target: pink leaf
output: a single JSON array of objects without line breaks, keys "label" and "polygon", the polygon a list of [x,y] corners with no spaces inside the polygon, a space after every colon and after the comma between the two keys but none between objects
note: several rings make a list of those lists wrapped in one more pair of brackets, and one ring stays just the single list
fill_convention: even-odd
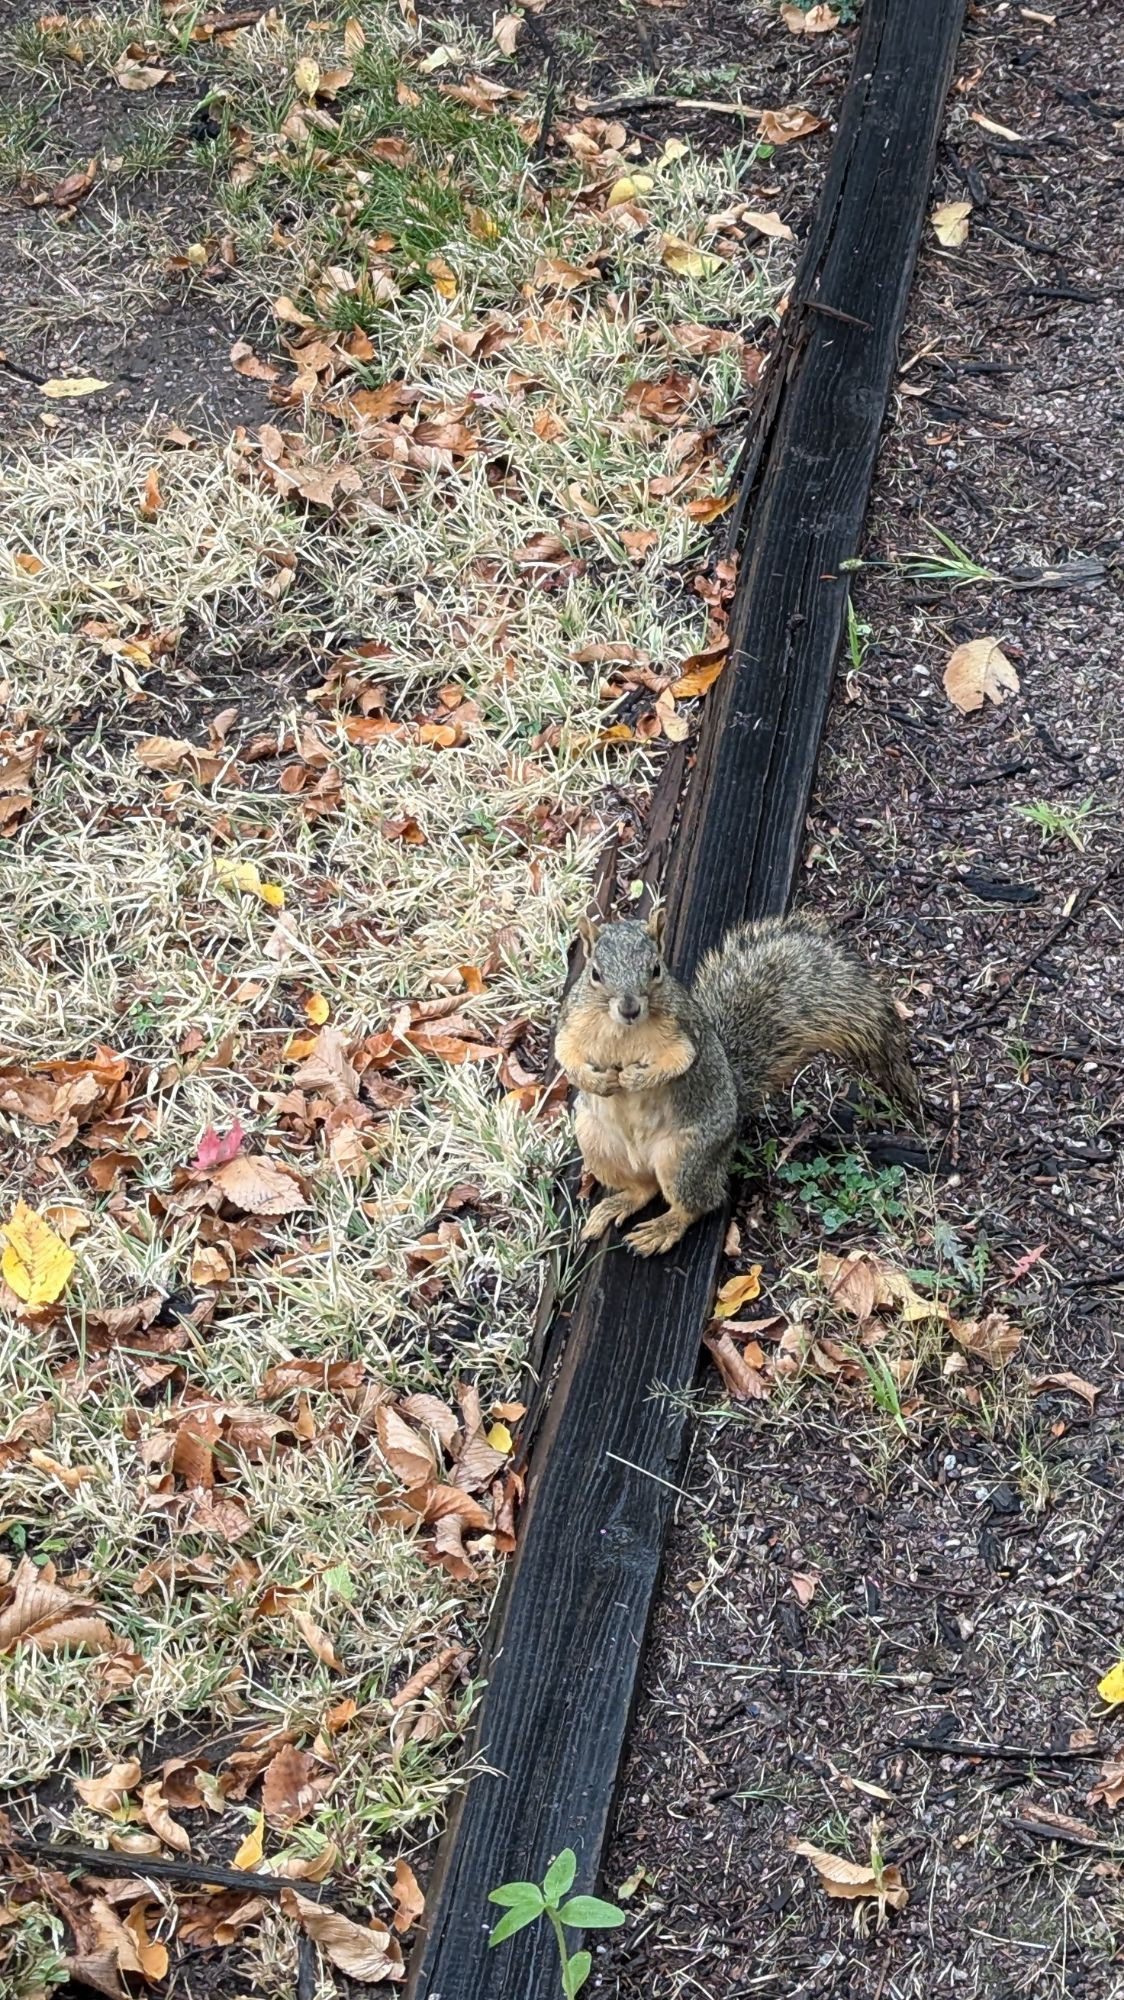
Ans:
[{"label": "pink leaf", "polygon": [[240,1120],[236,1118],[228,1133],[220,1135],[213,1126],[208,1126],[202,1135],[193,1164],[197,1171],[209,1172],[218,1166],[234,1159],[240,1151],[246,1136]]}]

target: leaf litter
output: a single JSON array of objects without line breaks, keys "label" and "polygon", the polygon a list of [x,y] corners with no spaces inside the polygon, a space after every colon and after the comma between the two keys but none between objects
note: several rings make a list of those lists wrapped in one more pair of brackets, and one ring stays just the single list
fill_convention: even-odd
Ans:
[{"label": "leaf litter", "polygon": [[[484,283],[453,245],[416,258],[397,240],[369,252],[365,275],[276,246],[275,338],[237,344],[229,367],[267,390],[277,421],[235,436],[221,463],[187,433],[82,465],[69,489],[100,535],[120,504],[138,582],[114,602],[99,591],[60,620],[54,607],[77,581],[71,544],[39,553],[28,536],[18,574],[41,621],[15,662],[21,683],[0,830],[41,841],[44,870],[57,867],[81,821],[98,829],[73,907],[128,911],[84,990],[66,981],[66,1031],[40,1019],[29,989],[11,996],[21,1033],[0,1074],[0,1104],[33,1148],[28,1178],[11,1190],[43,1223],[4,1301],[32,1374],[0,1448],[26,1477],[109,1504],[108,1576],[16,1568],[0,1600],[11,1650],[58,1657],[74,1719],[43,1695],[51,1727],[22,1753],[31,1778],[113,1722],[116,1754],[74,1796],[130,1852],[195,1853],[212,1816],[221,1852],[244,1868],[315,1869],[286,1845],[294,1829],[336,1867],[320,1829],[341,1781],[337,1730],[380,1785],[387,1745],[409,1740],[420,1770],[414,1830],[428,1828],[455,1784],[447,1751],[467,1719],[472,1652],[462,1644],[519,1529],[517,1350],[458,1333],[463,1368],[425,1361],[427,1342],[469,1310],[481,1270],[504,1282],[513,1325],[530,1317],[527,1279],[558,1232],[542,1198],[567,1143],[542,1039],[560,956],[623,782],[644,783],[646,743],[685,740],[724,665],[733,565],[706,566],[705,530],[728,505],[717,415],[760,375],[764,356],[737,331],[773,293],[751,258],[784,253],[790,227],[682,140],[651,148],[616,121],[560,118],[551,146],[572,165],[570,226],[549,241],[530,207],[502,225],[478,200],[461,206],[469,241],[499,263]],[[346,631],[304,711],[172,710],[154,677],[175,667],[188,618],[215,641],[229,590],[249,592],[261,630],[307,645],[312,603],[329,587]],[[235,190],[288,170],[288,151],[344,135],[363,51],[385,31],[368,16],[304,38],[278,31],[293,124],[270,160],[236,129],[229,172]],[[516,93],[469,69],[451,43],[404,59],[396,96],[407,117],[440,99],[464,119],[518,134],[516,189],[532,135]],[[245,1703],[238,1748],[180,1770],[130,1754],[172,1684],[185,1713],[206,1718],[217,1658]],[[290,1907],[332,1960],[357,1978],[401,1977],[397,1932],[421,1915],[418,1882],[402,1859],[379,1890],[389,1929]],[[112,674],[127,747],[64,814],[40,798],[46,742],[53,783],[71,780],[56,726]],[[162,1977],[154,1904],[106,1897],[74,1939],[104,1979]],[[426,593],[396,612],[397,577],[418,578],[412,515],[442,518],[499,498],[504,566],[454,542]],[[181,1938],[226,1945],[260,1922],[260,1897],[178,1898]],[[623,322],[605,276],[605,234],[661,301],[654,321]],[[272,1682],[286,1719],[268,1729],[222,1626],[231,1615]],[[177,74],[149,41],[121,57],[113,88],[154,93]],[[371,314],[414,312],[417,282],[444,317],[393,322],[389,366],[377,366]],[[426,140],[384,135],[371,156],[388,175],[415,170]],[[236,271],[218,223],[205,244],[185,246],[185,272]],[[695,595],[668,608],[662,574],[687,546],[699,571]],[[774,144],[810,135],[820,120],[782,108]],[[625,606],[595,582],[607,548],[629,586]],[[94,167],[54,185],[58,205],[87,198]],[[181,1616],[206,1621],[209,1647],[187,1647],[174,1628]],[[130,1247],[147,1232],[156,1261],[143,1283]],[[59,399],[109,386],[75,374]],[[156,886],[143,910],[130,887],[142,875]],[[423,1118],[441,1143],[418,1148]]]}]

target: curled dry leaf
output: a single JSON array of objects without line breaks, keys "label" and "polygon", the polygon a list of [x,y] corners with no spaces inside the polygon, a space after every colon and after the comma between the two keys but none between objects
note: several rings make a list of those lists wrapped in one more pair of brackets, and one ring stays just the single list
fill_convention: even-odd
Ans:
[{"label": "curled dry leaf", "polygon": [[519,34],[523,24],[522,16],[513,14],[503,14],[495,19],[492,32],[495,43],[503,54],[509,56],[513,54]]},{"label": "curled dry leaf", "polygon": [[806,1609],[813,1599],[820,1577],[819,1571],[812,1570],[804,1572],[794,1572],[790,1579],[793,1591],[802,1607]]},{"label": "curled dry leaf", "polygon": [[281,1894],[281,1906],[286,1915],[296,1920],[336,1967],[358,1982],[374,1984],[384,1980],[401,1981],[406,1976],[401,1948],[390,1932],[377,1926],[364,1927],[332,1909],[301,1896],[298,1891],[287,1888]]},{"label": "curled dry leaf", "polygon": [[780,146],[805,137],[822,128],[827,122],[802,107],[791,106],[776,110],[765,110],[761,112],[758,129],[760,138],[771,145]]},{"label": "curled dry leaf", "polygon": [[423,1916],[425,1908],[425,1898],[413,1870],[404,1859],[399,1858],[396,1864],[392,1890],[395,1899],[396,1907],[393,1919],[394,1928],[399,1934],[403,1934],[412,1928]]},{"label": "curled dry leaf", "polygon": [[312,1811],[322,1794],[320,1785],[315,1781],[317,1769],[315,1760],[307,1753],[291,1745],[284,1745],[277,1752],[263,1773],[262,1804],[266,1819],[271,1826],[287,1830],[304,1818]]},{"label": "curled dry leaf", "polygon": [[899,1870],[894,1865],[885,1865],[877,1872],[871,1864],[855,1863],[806,1841],[792,1841],[788,1844],[793,1852],[812,1861],[821,1886],[829,1896],[849,1900],[873,1898],[895,1910],[902,1910],[908,1902],[908,1891],[902,1882]]},{"label": "curled dry leaf", "polygon": [[931,213],[930,220],[938,240],[945,248],[960,248],[968,241],[972,206],[971,201],[958,201],[939,205]]},{"label": "curled dry leaf", "polygon": [[736,1343],[728,1331],[724,1330],[716,1335],[704,1336],[704,1344],[714,1360],[728,1394],[736,1401],[760,1400],[769,1396],[771,1389],[769,1378],[748,1360],[746,1354]]},{"label": "curled dry leaf", "polygon": [[124,1805],[128,1793],[140,1782],[141,1766],[138,1760],[132,1759],[112,1766],[102,1776],[75,1780],[75,1789],[88,1807],[95,1812],[109,1816],[117,1814]]},{"label": "curled dry leaf", "polygon": [[714,1309],[714,1317],[721,1320],[732,1318],[742,1304],[755,1299],[760,1293],[761,1264],[755,1264],[747,1272],[736,1275],[725,1282],[719,1289]]},{"label": "curled dry leaf", "polygon": [[355,1101],[360,1078],[348,1058],[346,1039],[338,1028],[325,1025],[317,1037],[313,1049],[292,1079],[296,1087],[327,1096],[333,1104],[339,1105]]},{"label": "curled dry leaf", "polygon": [[189,1855],[191,1851],[190,1837],[185,1829],[173,1820],[163,1793],[161,1780],[155,1779],[144,1785],[141,1796],[140,1809],[146,1823],[165,1845],[182,1854]]},{"label": "curled dry leaf", "polygon": [[264,1855],[265,1812],[263,1807],[256,1816],[253,1826],[240,1844],[233,1857],[230,1864],[234,1869],[251,1871],[259,1868]]},{"label": "curled dry leaf", "polygon": [[992,1369],[1000,1370],[1017,1349],[1021,1340],[1021,1330],[1011,1324],[1006,1315],[998,1311],[994,1311],[975,1321],[959,1321],[949,1318],[948,1329],[953,1339],[970,1354],[984,1360]]},{"label": "curled dry leaf", "polygon": [[438,1476],[438,1463],[429,1442],[415,1431],[394,1408],[383,1406],[376,1411],[376,1431],[381,1452],[389,1467],[408,1489],[423,1486]]},{"label": "curled dry leaf", "polygon": [[1103,1803],[1111,1812],[1124,1802],[1124,1754],[1106,1762],[1086,1799],[1087,1804]]},{"label": "curled dry leaf", "polygon": [[840,25],[840,16],[827,4],[815,4],[805,9],[799,5],[785,4],[780,8],[780,18],[790,33],[811,36],[831,31]]},{"label": "curled dry leaf", "polygon": [[306,1611],[298,1607],[293,1607],[290,1614],[293,1622],[305,1643],[320,1662],[334,1672],[342,1672],[342,1664],[328,1636]]},{"label": "curled dry leaf", "polygon": [[1061,1371],[1032,1378],[1028,1385],[1032,1393],[1036,1395],[1051,1391],[1068,1392],[1077,1396],[1087,1403],[1091,1411],[1095,1408],[1096,1399],[1102,1393],[1103,1385],[1096,1385],[1069,1371]]},{"label": "curled dry leaf", "polygon": [[106,389],[110,384],[99,378],[82,377],[78,378],[52,378],[40,384],[40,394],[51,400],[66,400],[84,397]]},{"label": "curled dry leaf", "polygon": [[949,658],[943,677],[944,688],[950,702],[963,713],[975,712],[984,706],[985,699],[996,705],[1002,704],[1009,694],[1019,692],[1020,683],[1017,671],[1001,650],[998,639],[982,638],[958,646]]}]

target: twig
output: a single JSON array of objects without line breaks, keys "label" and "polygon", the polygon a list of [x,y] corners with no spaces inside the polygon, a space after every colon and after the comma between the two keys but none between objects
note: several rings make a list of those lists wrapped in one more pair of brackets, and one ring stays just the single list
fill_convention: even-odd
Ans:
[{"label": "twig", "polygon": [[7,355],[0,351],[0,367],[19,378],[37,387],[41,387],[45,378],[35,373],[10,359]]},{"label": "twig", "polygon": [[620,112],[656,108],[694,109],[725,115],[757,119],[763,115],[761,109],[734,102],[710,100],[656,93],[621,97],[579,107],[586,116],[609,116]]},{"label": "twig", "polygon": [[[43,1864],[115,1875],[130,1875],[245,1891],[254,1894],[276,1897],[294,1884],[291,1879],[195,1861],[132,1855],[16,1836],[3,1843],[15,1852]],[[340,1892],[337,1887],[303,1880],[296,1884],[301,1894],[315,1900],[334,1901]]]},{"label": "twig", "polygon": [[808,299],[803,302],[806,308],[838,321],[858,327],[862,330],[872,331],[871,323],[858,317],[815,299]]},{"label": "twig", "polygon": [[1039,1839],[1063,1842],[1084,1849],[1097,1850],[1114,1855],[1124,1854],[1124,1845],[1081,1835],[1071,1831],[1030,1820],[1017,1818],[1009,1822],[1013,1829]]},{"label": "twig", "polygon": [[992,1759],[1044,1763],[1095,1758],[1104,1754],[1100,1748],[1048,1750],[1041,1747],[999,1745],[952,1739],[942,1742],[920,1738],[909,1737],[897,1739],[895,1745],[928,1754],[970,1758]]},{"label": "twig", "polygon": [[1124,1266],[1104,1272],[1091,1274],[1082,1278],[1067,1280],[1062,1288],[1069,1292],[1090,1289],[1098,1289],[1124,1284]]}]

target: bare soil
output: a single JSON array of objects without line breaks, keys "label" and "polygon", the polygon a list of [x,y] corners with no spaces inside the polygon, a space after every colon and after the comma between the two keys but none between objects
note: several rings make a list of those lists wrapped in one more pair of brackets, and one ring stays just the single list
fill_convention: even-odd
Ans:
[{"label": "bare soil", "polygon": [[[713,1376],[671,1547],[607,1875],[610,1893],[632,1878],[629,1922],[599,1958],[593,1990],[629,2000],[766,1996],[900,2000],[1118,1994],[1124,1846],[1119,1818],[1086,1795],[1122,1736],[1095,1683],[1121,1653],[1124,1564],[1119,1307],[1124,1274],[1121,765],[1124,761],[1124,363],[1120,188],[1124,183],[1124,18],[1094,0],[1076,0],[1049,20],[1004,5],[972,8],[939,157],[933,202],[971,201],[969,243],[944,251],[927,230],[853,604],[869,631],[860,668],[843,661],[809,828],[804,897],[881,964],[912,1012],[910,1034],[945,1143],[940,1175],[908,1179],[898,1260],[932,1270],[950,1229],[980,1280],[980,1300],[1019,1321],[1024,1341],[1005,1372],[942,1376],[943,1356],[926,1362],[904,1435],[860,1390],[820,1384],[787,1408],[716,1409]],[[821,1225],[759,1176],[742,1187],[738,1265],[765,1264],[757,1314],[790,1310],[825,1238]],[[824,1895],[793,1839],[865,1860],[873,1831],[910,1888],[909,1906],[882,1926]],[[952,647],[981,635],[998,638],[1022,680],[1019,695],[971,716],[952,708],[940,683]],[[1007,582],[951,588],[903,575],[904,551],[941,551],[934,527]],[[799,1161],[837,1148],[838,1107],[815,1118]],[[1099,1387],[1093,1412],[1068,1391],[1030,1386],[1063,1369]],[[831,1249],[873,1238],[870,1224],[831,1235]],[[805,1609],[791,1576],[820,1577]],[[1042,570],[1084,562],[1053,588]],[[1077,1822],[1052,1836],[1043,1809]],[[1023,815],[1047,804],[1053,831]],[[977,111],[1017,137],[981,128]]]}]

